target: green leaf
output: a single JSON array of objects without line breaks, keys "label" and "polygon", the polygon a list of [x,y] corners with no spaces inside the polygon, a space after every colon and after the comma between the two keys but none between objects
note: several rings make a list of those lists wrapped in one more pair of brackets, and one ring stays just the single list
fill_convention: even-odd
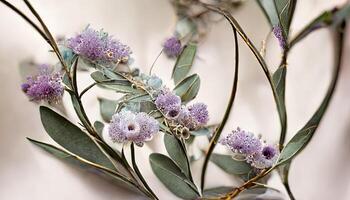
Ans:
[{"label": "green leaf", "polygon": [[237,196],[237,200],[247,200],[258,199],[279,200],[283,200],[285,199],[281,192],[273,188],[270,188],[262,186],[258,186],[245,190],[242,192]]},{"label": "green leaf", "polygon": [[272,27],[279,26],[281,27],[283,31],[283,35],[286,41],[288,37],[290,25],[292,20],[297,0],[257,0],[258,3],[269,20],[270,23]]},{"label": "green leaf", "polygon": [[174,80],[175,85],[177,84],[184,79],[189,72],[192,66],[196,55],[197,45],[192,43],[189,43],[189,44],[185,46],[182,52],[178,57],[174,67],[173,70],[172,77]]},{"label": "green leaf", "polygon": [[46,131],[52,139],[64,148],[70,152],[90,161],[106,167],[111,169],[115,169],[113,165],[109,160],[101,151],[88,135],[79,128],[60,115],[55,112],[49,108],[42,106],[40,108],[41,121]]},{"label": "green leaf", "polygon": [[102,135],[104,127],[104,124],[103,123],[99,121],[95,121],[94,123],[94,127],[96,130],[98,134],[101,138],[103,138]]},{"label": "green leaf", "polygon": [[220,187],[211,188],[209,189],[205,189],[203,193],[203,196],[209,198],[221,197],[230,192],[233,190],[233,187],[222,186]]},{"label": "green leaf", "polygon": [[286,108],[285,103],[285,90],[286,78],[287,70],[286,66],[281,66],[273,73],[272,80],[273,86],[276,91],[277,97],[276,96],[276,101],[278,112],[279,114],[282,127],[281,128],[280,143],[278,144],[283,145],[285,139],[287,120]]},{"label": "green leaf", "polygon": [[113,74],[112,76],[110,73],[110,77],[107,77],[106,74],[103,73],[99,71],[96,71],[92,73],[91,76],[100,87],[108,89],[113,90],[120,93],[130,93],[135,94],[142,93],[142,91],[137,89],[133,88],[130,82],[122,77],[109,71],[109,72]]},{"label": "green leaf", "polygon": [[205,127],[199,129],[198,130],[192,131],[191,130],[191,135],[198,136],[210,136],[210,135],[212,132],[209,128]]},{"label": "green leaf", "polygon": [[154,173],[163,184],[173,193],[177,196],[184,199],[196,199],[200,196],[195,186],[187,179],[186,175],[182,173],[178,166],[168,157],[164,155],[156,153],[152,153],[149,158],[151,167]]},{"label": "green leaf", "polygon": [[198,75],[196,74],[190,75],[192,76],[187,77],[176,85],[174,89],[176,95],[180,96],[182,101],[186,103],[192,100],[197,96],[200,86],[200,79]]},{"label": "green leaf", "polygon": [[343,54],[344,36],[344,26],[338,28],[337,43],[335,44],[337,57],[335,60],[335,66],[332,77],[332,80],[325,96],[322,101],[321,105],[319,107],[315,112],[311,118],[305,125],[302,129],[298,131],[295,135],[287,144],[283,149],[280,156],[277,166],[278,166],[287,162],[294,158],[296,155],[304,149],[312,138],[327,108],[332,97],[338,80],[341,63],[342,58]]},{"label": "green leaf", "polygon": [[350,6],[349,4],[339,9],[334,9],[327,11],[324,12],[313,20],[304,28],[297,35],[291,42],[290,46],[293,46],[301,40],[305,38],[307,36],[312,32],[320,28],[331,26],[335,26],[339,25],[342,21],[348,19],[350,15]]},{"label": "green leaf", "polygon": [[[97,168],[90,163],[85,162],[81,159],[75,155],[69,153],[50,144],[49,144],[31,139],[32,138],[27,138],[30,142],[44,150],[52,155],[69,163],[72,164],[79,166],[85,169],[93,169],[95,173],[97,171],[103,173],[98,175],[105,175],[109,176],[105,178],[111,179],[111,177],[113,181],[120,186],[122,186],[134,192],[138,190],[135,186],[128,182],[120,178],[121,174],[120,176],[113,174],[110,173]],[[96,164],[98,163],[93,163]]]},{"label": "green leaf", "polygon": [[252,171],[252,167],[244,161],[238,161],[233,159],[232,156],[219,154],[213,153],[210,159],[210,160],[223,170],[228,173],[234,175],[244,175],[248,174]]},{"label": "green leaf", "polygon": [[109,123],[112,118],[112,117],[115,113],[117,106],[118,102],[116,101],[103,98],[98,98],[100,106],[100,113],[104,121]]},{"label": "green leaf", "polygon": [[188,177],[192,176],[190,174],[189,164],[187,158],[186,153],[183,148],[181,142],[175,136],[168,134],[164,134],[164,144],[169,155],[176,163],[184,174]]}]

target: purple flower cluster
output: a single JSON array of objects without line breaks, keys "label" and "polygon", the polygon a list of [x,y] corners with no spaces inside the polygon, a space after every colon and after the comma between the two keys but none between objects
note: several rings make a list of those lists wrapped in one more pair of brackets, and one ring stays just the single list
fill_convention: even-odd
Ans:
[{"label": "purple flower cluster", "polygon": [[41,65],[39,70],[39,74],[36,76],[27,77],[27,82],[26,82],[21,85],[22,91],[31,99],[29,100],[38,102],[42,101],[46,101],[49,103],[56,103],[60,101],[61,100],[64,93],[64,86],[61,84],[62,80],[60,73],[56,72],[52,72],[50,71],[50,67],[47,65]]},{"label": "purple flower cluster", "polygon": [[130,111],[121,111],[120,113],[116,113],[112,118],[111,123],[109,127],[109,135],[112,141],[118,143],[133,142],[139,146],[143,146],[143,142],[150,140],[159,130],[159,125],[157,121],[153,118],[145,113],[142,112],[138,113],[134,113]]},{"label": "purple flower cluster", "polygon": [[181,52],[183,47],[182,46],[180,41],[177,37],[173,36],[165,40],[165,42],[163,44],[163,50],[165,54],[169,57],[177,57]]},{"label": "purple flower cluster", "polygon": [[157,97],[155,101],[156,107],[164,113],[167,118],[172,119],[176,119],[178,116],[180,112],[181,108],[181,98],[178,96],[174,94],[169,90],[168,89],[164,89],[162,90],[161,90]]},{"label": "purple flower cluster", "polygon": [[273,32],[275,36],[278,40],[280,47],[284,49],[287,47],[287,43],[283,35],[283,31],[281,27],[277,25],[278,26],[274,26],[273,28]]},{"label": "purple flower cluster", "polygon": [[68,48],[72,49],[74,53],[75,53],[89,60],[105,64],[121,62],[127,62],[130,57],[131,51],[129,46],[123,44],[117,40],[110,36],[104,31],[98,31],[88,27],[79,34],[74,37],[68,39],[67,44]]},{"label": "purple flower cluster", "polygon": [[203,126],[208,122],[209,118],[209,114],[206,105],[202,103],[196,103],[190,106],[186,107],[181,105],[181,98],[173,93],[167,89],[163,89],[157,97],[155,101],[156,107],[164,113],[166,118],[170,119],[182,125],[190,130],[195,130]]},{"label": "purple flower cluster", "polygon": [[221,144],[226,146],[232,151],[240,156],[244,157],[246,161],[254,167],[258,169],[263,169],[268,168],[274,165],[278,158],[279,154],[279,150],[274,146],[263,144],[253,133],[242,130],[239,127],[227,136],[219,141]]}]

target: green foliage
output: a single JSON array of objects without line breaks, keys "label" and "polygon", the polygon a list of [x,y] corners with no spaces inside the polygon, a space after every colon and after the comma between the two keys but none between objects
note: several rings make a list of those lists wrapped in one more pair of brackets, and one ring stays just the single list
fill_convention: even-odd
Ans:
[{"label": "green foliage", "polygon": [[185,78],[189,72],[193,64],[196,54],[197,49],[197,45],[192,43],[189,43],[189,44],[185,46],[182,52],[178,57],[174,67],[173,69],[172,78],[174,79],[174,83],[177,84]]},{"label": "green foliage", "polygon": [[213,153],[211,156],[210,160],[223,170],[228,173],[234,175],[247,175],[252,172],[252,167],[244,161],[238,161],[233,159],[232,156]]},{"label": "green foliage", "polygon": [[60,115],[55,112],[49,108],[42,106],[41,105],[40,110],[41,120],[44,127],[49,136],[56,142],[68,151],[72,153],[85,159],[103,166],[114,170],[114,166],[106,156],[93,141],[90,137],[79,128]]},{"label": "green foliage", "polygon": [[200,85],[200,79],[198,75],[196,74],[194,74],[184,79],[175,86],[174,90],[176,94],[177,95],[181,97],[182,102],[186,103],[194,99],[197,95],[199,91]]},{"label": "green foliage", "polygon": [[156,153],[152,153],[149,158],[152,169],[154,173],[163,184],[173,193],[177,196],[184,199],[195,199],[199,197],[199,193],[195,185],[187,178],[185,174],[183,174],[180,168],[168,157],[164,155]]}]

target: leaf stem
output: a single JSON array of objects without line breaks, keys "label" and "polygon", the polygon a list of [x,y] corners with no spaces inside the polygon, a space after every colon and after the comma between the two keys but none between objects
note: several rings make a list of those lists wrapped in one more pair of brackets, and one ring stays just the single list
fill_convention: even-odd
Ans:
[{"label": "leaf stem", "polygon": [[208,149],[207,148],[205,159],[202,167],[201,176],[201,189],[203,192],[204,188],[205,182],[205,177],[208,164],[211,155],[217,143],[223,129],[229,117],[229,115],[233,106],[234,101],[236,94],[238,82],[239,59],[239,48],[238,44],[237,31],[236,29],[233,25],[232,27],[234,35],[235,45],[235,66],[233,84],[229,101],[228,102],[227,107],[222,120],[219,126],[215,131],[212,138],[211,139]]},{"label": "leaf stem", "polygon": [[158,198],[149,186],[144,178],[141,173],[136,163],[135,156],[134,143],[132,143],[130,147],[131,151],[131,155],[132,163],[134,169],[139,178],[147,190],[150,192],[154,199],[158,200]]}]

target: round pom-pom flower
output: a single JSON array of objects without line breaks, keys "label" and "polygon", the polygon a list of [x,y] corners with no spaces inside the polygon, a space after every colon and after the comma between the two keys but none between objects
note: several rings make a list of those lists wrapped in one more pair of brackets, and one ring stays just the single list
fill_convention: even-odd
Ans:
[{"label": "round pom-pom flower", "polygon": [[202,103],[196,103],[192,105],[186,108],[187,107],[183,107],[180,112],[178,119],[177,118],[178,123],[179,123],[186,127],[190,130],[197,130],[197,129],[202,127],[203,126],[208,122],[209,118],[208,110],[206,105]]},{"label": "round pom-pom flower", "polygon": [[56,103],[60,101],[61,100],[64,93],[64,87],[61,83],[62,81],[62,77],[60,73],[56,72],[52,72],[50,71],[50,67],[47,65],[42,65],[40,66],[39,67],[39,74],[35,76],[27,77],[27,82],[23,83],[21,86],[22,91],[29,97],[31,101],[37,101],[35,102],[45,101],[49,103]]},{"label": "round pom-pom flower", "polygon": [[121,43],[121,42],[108,35],[105,31],[98,31],[91,28],[87,27],[79,34],[74,37],[68,39],[67,44],[68,48],[72,49],[74,53],[79,55],[91,61],[108,64],[109,63],[126,62],[129,58],[131,53],[130,47]]},{"label": "round pom-pom flower", "polygon": [[138,113],[134,113],[130,111],[121,111],[121,112],[114,114],[111,121],[108,132],[109,136],[113,142],[119,143],[132,142],[139,146],[143,146],[143,143],[152,139],[153,135],[159,132],[159,126],[158,122],[153,118],[145,113],[142,112]]},{"label": "round pom-pom flower", "polygon": [[254,167],[260,169],[270,168],[271,167],[276,163],[279,156],[279,151],[277,147],[275,146],[269,145],[265,145],[260,152],[259,152],[255,154],[250,158],[248,162]]},{"label": "round pom-pom flower", "polygon": [[161,90],[156,99],[155,102],[156,107],[164,113],[167,118],[172,119],[176,119],[178,116],[180,112],[181,108],[181,98],[173,93],[167,89],[162,89],[164,90]]},{"label": "round pom-pom flower", "polygon": [[255,137],[253,133],[242,130],[239,127],[220,141],[221,144],[225,145],[231,150],[235,153],[241,154],[244,156],[251,156],[254,154],[260,153],[262,148],[262,144],[260,140],[256,137]]},{"label": "round pom-pom flower", "polygon": [[173,36],[165,40],[165,42],[163,44],[163,50],[165,54],[169,57],[176,57],[180,54],[182,50],[182,46],[180,41],[177,37]]}]

